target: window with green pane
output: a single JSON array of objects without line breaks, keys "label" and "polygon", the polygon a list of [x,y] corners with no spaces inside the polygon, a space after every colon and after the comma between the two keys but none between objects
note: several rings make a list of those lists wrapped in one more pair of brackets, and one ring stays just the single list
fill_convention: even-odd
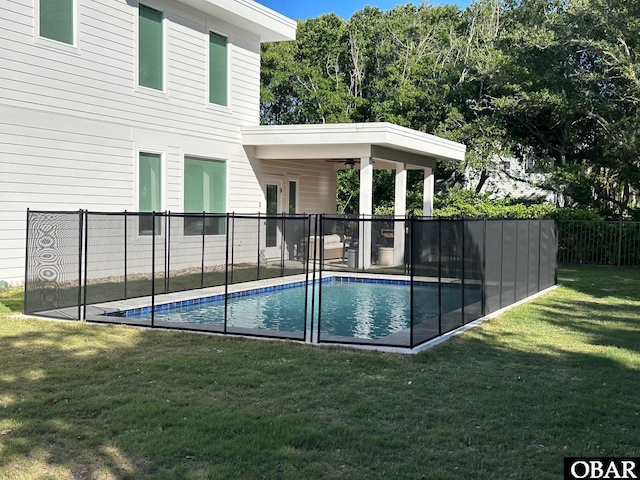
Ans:
[{"label": "window with green pane", "polygon": [[163,25],[162,27],[163,16],[162,12],[140,4],[139,9],[138,55],[138,65],[139,69],[138,80],[139,85],[159,90],[163,90]]},{"label": "window with green pane", "polygon": [[[138,207],[140,212],[157,212],[162,210],[162,194],[161,155],[142,152],[140,152],[139,157]],[[139,234],[152,234],[154,222],[151,215],[141,215],[139,223]],[[155,218],[155,234],[160,234],[161,218]]]},{"label": "window with green pane", "polygon": [[210,32],[209,61],[209,70],[210,74],[209,83],[209,99],[210,103],[227,106],[227,38],[214,32]]},{"label": "window with green pane", "polygon": [[39,0],[39,34],[40,36],[68,44],[73,45],[74,41],[74,0]]},{"label": "window with green pane", "polygon": [[[186,213],[226,214],[226,166],[225,162],[192,157],[185,157],[184,164],[184,208]],[[194,235],[199,234],[216,235],[225,233],[226,219],[222,214],[218,217],[209,215],[197,216],[185,217],[185,235]]]},{"label": "window with green pane", "polygon": [[297,214],[297,181],[289,181],[289,214]]}]

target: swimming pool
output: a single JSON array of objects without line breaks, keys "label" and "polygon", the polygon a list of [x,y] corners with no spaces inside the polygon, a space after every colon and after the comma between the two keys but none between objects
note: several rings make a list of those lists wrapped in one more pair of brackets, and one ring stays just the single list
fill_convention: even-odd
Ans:
[{"label": "swimming pool", "polygon": [[[333,276],[323,279],[321,293],[319,287],[305,289],[305,282],[300,282],[234,293],[227,301],[227,316],[226,331],[232,333],[271,334],[275,332],[286,338],[305,339],[305,329],[310,330],[312,318],[320,339],[337,340],[344,339],[368,341],[383,341],[387,339],[390,343],[407,344],[411,317],[411,290],[409,281],[370,278]],[[225,327],[225,303],[223,294],[166,305],[155,305],[154,319],[156,326],[193,327],[221,332]],[[431,327],[438,331],[438,314],[460,310],[463,303],[461,286],[457,284],[442,284],[440,292],[436,283],[414,282],[413,296],[414,310],[414,325],[436,322]],[[151,320],[151,308],[119,311],[116,315],[142,320]],[[480,301],[480,288],[470,289],[466,285],[464,305]],[[311,316],[312,303],[315,308]],[[305,324],[305,303],[307,308]],[[315,298],[310,297],[315,290]],[[439,297],[442,305],[438,307]]]}]

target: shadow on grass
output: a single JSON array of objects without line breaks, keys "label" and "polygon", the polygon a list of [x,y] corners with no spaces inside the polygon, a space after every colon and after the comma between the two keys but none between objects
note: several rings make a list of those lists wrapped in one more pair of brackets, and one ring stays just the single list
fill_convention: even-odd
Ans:
[{"label": "shadow on grass", "polygon": [[[591,348],[599,325],[584,326],[584,317],[597,301],[583,298],[567,289],[565,294],[556,292],[425,353],[412,357],[283,343],[49,321],[5,319],[0,324],[3,352],[0,363],[0,431],[12,430],[1,437],[0,470],[63,478],[113,477],[118,478],[451,478],[560,478],[565,456],[631,456],[640,451],[637,423],[640,406],[637,353],[627,353],[628,363],[621,362],[616,351]],[[638,327],[628,306],[610,301],[609,311],[620,309],[604,334],[612,346],[623,348],[637,337]],[[571,308],[572,301],[585,302],[580,308]],[[572,288],[581,292],[579,280]],[[598,315],[606,317],[606,307]]]}]

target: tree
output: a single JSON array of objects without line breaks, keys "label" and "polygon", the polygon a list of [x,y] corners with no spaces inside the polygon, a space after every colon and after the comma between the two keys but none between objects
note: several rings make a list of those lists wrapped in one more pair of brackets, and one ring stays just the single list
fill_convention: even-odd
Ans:
[{"label": "tree", "polygon": [[[479,193],[497,159],[515,156],[522,159],[533,156],[539,168],[548,173],[548,185],[564,203],[598,207],[613,215],[640,216],[635,198],[640,194],[639,154],[640,102],[640,3],[621,0],[477,0],[463,11],[454,6],[400,5],[386,12],[368,6],[345,21],[334,15],[325,15],[299,23],[297,41],[263,46],[262,123],[308,123],[388,121],[455,140],[468,145],[465,164],[441,163],[436,170],[438,184],[449,188],[463,183],[466,172],[472,172],[477,180],[472,186]],[[374,177],[374,190],[383,211],[391,201],[390,173],[380,173]],[[344,201],[347,211],[354,206],[347,198],[355,187],[353,172],[339,176],[346,184]],[[417,198],[423,189],[417,182],[410,194]]]}]

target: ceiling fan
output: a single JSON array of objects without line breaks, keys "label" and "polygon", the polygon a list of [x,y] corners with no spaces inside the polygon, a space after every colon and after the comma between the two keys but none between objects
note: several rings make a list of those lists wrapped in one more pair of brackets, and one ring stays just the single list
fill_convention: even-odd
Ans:
[{"label": "ceiling fan", "polygon": [[345,169],[347,170],[351,170],[355,169],[356,165],[360,163],[360,161],[353,158],[346,158],[344,159],[329,159],[325,160],[326,162],[333,163],[341,163],[343,164]]}]

